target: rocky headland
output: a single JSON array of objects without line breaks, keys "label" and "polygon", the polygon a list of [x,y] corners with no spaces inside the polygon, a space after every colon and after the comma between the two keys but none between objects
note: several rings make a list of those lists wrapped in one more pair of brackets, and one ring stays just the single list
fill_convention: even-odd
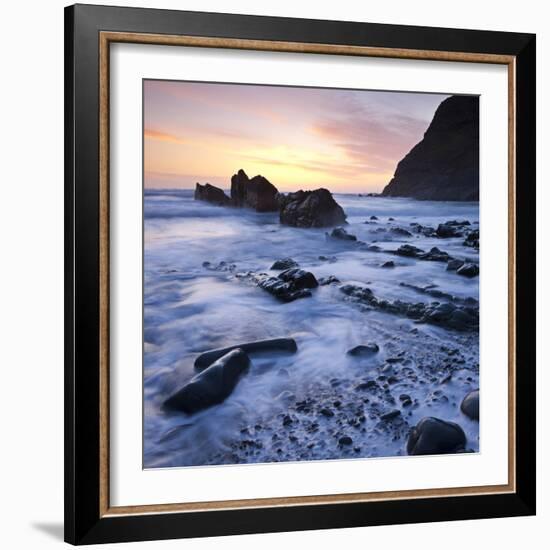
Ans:
[{"label": "rocky headland", "polygon": [[437,109],[432,121],[423,138],[398,164],[393,178],[382,192],[382,196],[391,197],[408,197],[422,200],[479,201],[479,98],[472,96],[453,96],[444,100]]}]

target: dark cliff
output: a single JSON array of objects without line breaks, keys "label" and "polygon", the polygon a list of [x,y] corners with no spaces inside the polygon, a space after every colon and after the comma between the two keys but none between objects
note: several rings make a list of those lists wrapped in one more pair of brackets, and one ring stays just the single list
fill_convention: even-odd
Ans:
[{"label": "dark cliff", "polygon": [[470,96],[452,96],[441,103],[435,113],[434,117],[423,138],[398,164],[393,178],[382,192],[382,196],[409,197],[424,200],[479,201],[479,98]]}]

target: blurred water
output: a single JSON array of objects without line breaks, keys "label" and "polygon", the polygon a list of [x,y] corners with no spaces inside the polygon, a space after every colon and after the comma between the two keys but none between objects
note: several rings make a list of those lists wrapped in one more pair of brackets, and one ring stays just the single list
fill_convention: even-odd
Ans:
[{"label": "blurred water", "polygon": [[[395,394],[405,391],[419,401],[406,420],[411,424],[426,413],[460,422],[467,434],[469,448],[478,450],[478,424],[467,420],[457,408],[465,391],[477,387],[477,335],[463,335],[376,312],[365,312],[344,300],[336,284],[318,288],[310,298],[283,305],[257,287],[237,279],[230,273],[209,270],[202,266],[204,261],[235,263],[238,271],[267,272],[277,258],[291,257],[318,277],[334,275],[343,283],[354,282],[368,285],[377,297],[415,302],[431,300],[412,289],[399,286],[401,282],[422,286],[431,284],[456,296],[478,298],[478,278],[469,279],[445,270],[445,264],[399,257],[386,252],[370,252],[354,244],[325,238],[325,229],[299,229],[279,225],[277,213],[259,214],[250,210],[219,207],[193,200],[192,190],[145,191],[144,312],[144,467],[159,467],[259,461],[339,458],[349,456],[336,446],[320,443],[337,432],[329,419],[321,421],[316,435],[295,430],[298,443],[284,445],[280,453],[274,443],[280,420],[274,421],[288,409],[288,401],[312,396],[333,398],[331,381],[342,380],[343,389],[361,378],[369,368],[380,368],[385,358],[402,350],[422,381],[421,387],[411,387],[410,380],[401,379],[392,389]],[[422,202],[406,199],[334,195],[348,215],[347,231],[366,243],[375,243],[388,252],[407,242],[428,251],[434,245],[456,257],[477,259],[477,252],[462,245],[463,239],[437,239],[416,235],[402,238],[386,230],[394,226],[411,230],[411,222],[434,226],[450,219],[467,219],[473,224],[478,222],[478,203]],[[192,416],[181,414],[165,415],[159,405],[194,375],[193,360],[202,351],[258,339],[294,335],[300,348],[296,355],[252,356],[253,366],[226,402]],[[424,366],[444,347],[458,348],[465,358],[463,377],[458,370],[451,383],[445,386],[446,402],[431,401],[433,371]],[[393,440],[382,433],[375,422],[368,422],[353,437],[362,444],[354,457],[403,455],[404,438]],[[374,364],[358,364],[346,357],[346,349],[368,341],[377,341],[382,349]],[[258,445],[254,452],[245,451],[235,443],[251,432]],[[394,270],[379,267],[389,259],[396,263]],[[355,397],[351,390],[338,390],[349,394],[350,408]],[[336,261],[321,261],[318,256],[335,257]],[[372,215],[379,217],[366,225]],[[305,443],[313,445],[305,451]]]}]

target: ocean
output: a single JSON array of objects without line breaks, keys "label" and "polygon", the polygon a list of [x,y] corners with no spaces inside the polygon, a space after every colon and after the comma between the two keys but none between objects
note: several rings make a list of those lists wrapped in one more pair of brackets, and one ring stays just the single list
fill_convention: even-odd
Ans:
[{"label": "ocean", "polygon": [[[467,436],[467,450],[479,452],[479,423],[464,416],[459,404],[468,391],[479,388],[479,336],[477,331],[461,332],[370,308],[347,299],[339,288],[346,283],[370,288],[377,298],[412,303],[429,303],[436,299],[421,291],[427,287],[451,295],[458,301],[479,298],[478,277],[468,278],[446,270],[446,263],[397,256],[391,252],[406,243],[427,251],[435,246],[457,258],[478,263],[478,251],[463,245],[464,238],[435,238],[414,232],[414,224],[434,227],[449,220],[464,220],[479,228],[479,203],[437,202],[340,194],[333,195],[348,215],[345,231],[356,236],[359,242],[337,240],[326,236],[330,229],[305,229],[280,226],[277,213],[261,213],[195,201],[191,190],[149,190],[144,191],[144,468],[156,468],[287,461],[347,459],[405,456],[408,431],[422,417],[433,416],[460,424]],[[163,412],[161,403],[195,375],[193,361],[202,351],[274,337],[294,337],[298,345],[297,354],[251,354],[252,366],[225,402],[192,415]],[[269,269],[275,260],[290,257],[317,278],[334,276],[341,282],[316,288],[310,297],[283,304],[239,274],[258,273],[279,274]],[[345,354],[351,347],[372,341],[381,349],[372,357],[360,359]],[[389,422],[381,418],[389,412],[399,410],[399,417]],[[373,379],[377,391],[359,389]],[[394,261],[394,268],[380,267],[387,261]],[[394,231],[395,227],[411,232],[411,236]],[[342,445],[342,437],[348,437],[353,443]]]}]

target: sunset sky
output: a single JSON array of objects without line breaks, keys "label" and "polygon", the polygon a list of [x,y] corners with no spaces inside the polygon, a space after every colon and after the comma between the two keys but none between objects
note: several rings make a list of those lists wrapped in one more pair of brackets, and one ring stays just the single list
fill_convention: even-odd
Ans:
[{"label": "sunset sky", "polygon": [[281,191],[326,187],[335,192],[360,192],[381,191],[391,178],[397,163],[422,137],[430,122],[437,107],[446,96],[442,95],[229,84],[220,84],[146,80],[144,84],[144,156],[145,186],[149,188],[194,188],[196,182],[213,184],[228,189],[231,176],[241,167],[250,177],[261,173]]}]

